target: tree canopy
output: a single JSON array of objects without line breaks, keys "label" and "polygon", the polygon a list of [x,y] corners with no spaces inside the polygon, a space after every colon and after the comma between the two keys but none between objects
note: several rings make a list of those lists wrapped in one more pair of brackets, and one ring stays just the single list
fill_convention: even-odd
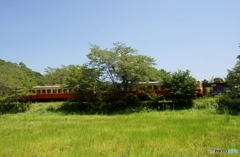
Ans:
[{"label": "tree canopy", "polygon": [[191,101],[195,98],[197,93],[196,88],[197,90],[197,84],[196,79],[191,76],[189,70],[185,71],[178,70],[178,71],[171,74],[166,77],[164,81],[163,88],[164,86],[167,90],[168,88],[169,96],[169,97],[172,101],[177,103],[183,105],[187,103],[191,103]]},{"label": "tree canopy", "polygon": [[82,94],[80,98],[85,101],[89,102],[91,98],[96,91],[97,89],[96,87],[100,86],[99,73],[100,72],[96,70],[88,67],[87,65],[79,66],[80,65],[74,66],[76,65],[72,65],[68,66],[68,75],[66,78],[66,84],[67,86],[73,88],[78,94]]},{"label": "tree canopy", "polygon": [[[114,43],[113,48],[109,49],[102,49],[96,45],[91,45],[91,52],[87,56],[90,60],[89,64],[92,68],[96,69],[101,72],[101,78],[106,81],[110,81],[114,86],[115,90],[121,90],[123,87],[123,91],[127,91],[130,84],[134,82],[146,81],[146,82],[152,79],[157,80],[156,76],[156,69],[153,67],[156,65],[155,60],[151,57],[146,56],[137,54],[136,50],[122,43]],[[121,84],[121,86],[117,85]]]},{"label": "tree canopy", "polygon": [[45,68],[45,73],[46,73],[43,78],[43,80],[42,80],[44,85],[49,85],[62,84],[66,84],[66,79],[68,75],[69,67],[70,69],[71,65],[67,66],[63,66],[62,64],[62,68],[53,68],[49,67]]},{"label": "tree canopy", "polygon": [[236,58],[238,59],[234,67],[230,70],[228,70],[228,74],[226,79],[228,90],[231,96],[234,97],[238,97],[240,93],[240,59],[240,55]]}]

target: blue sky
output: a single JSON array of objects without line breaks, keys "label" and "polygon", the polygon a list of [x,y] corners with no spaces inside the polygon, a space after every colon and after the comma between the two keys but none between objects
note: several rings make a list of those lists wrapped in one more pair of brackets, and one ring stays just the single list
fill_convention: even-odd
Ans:
[{"label": "blue sky", "polygon": [[122,42],[133,48],[137,49],[139,54],[150,56],[155,58],[157,64],[156,68],[173,72],[179,70],[190,70],[192,75],[197,79],[211,79],[212,76],[217,77],[226,77],[227,73],[227,69],[231,69],[236,64],[236,57],[240,52],[239,46],[240,40],[240,0],[144,0],[20,0],[0,0],[0,59],[17,63],[22,62],[26,64],[29,68],[44,74],[44,68],[50,67],[55,68],[61,67],[61,65],[80,64],[86,63],[88,60],[86,56],[90,51],[90,44],[94,44],[98,45],[102,48],[111,48],[113,42]]}]

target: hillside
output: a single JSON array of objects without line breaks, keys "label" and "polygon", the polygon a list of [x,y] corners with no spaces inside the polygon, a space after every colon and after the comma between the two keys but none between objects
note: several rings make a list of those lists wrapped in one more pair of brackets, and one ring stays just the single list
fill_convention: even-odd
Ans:
[{"label": "hillside", "polygon": [[7,62],[1,59],[0,60],[0,85],[3,86],[14,88],[23,87],[30,87],[34,85],[41,84],[41,79],[42,75],[40,73],[33,71],[27,67],[24,63],[20,62],[19,64],[10,62]]},{"label": "hillside", "polygon": [[30,69],[23,63],[22,62],[18,64],[10,62],[7,62],[1,59],[0,60],[0,100],[1,112],[3,113],[8,110],[9,107],[11,107],[10,104],[17,101],[21,99],[25,96],[29,94],[29,89],[31,89],[33,85],[41,84],[42,79],[42,75],[40,73],[33,71]]}]

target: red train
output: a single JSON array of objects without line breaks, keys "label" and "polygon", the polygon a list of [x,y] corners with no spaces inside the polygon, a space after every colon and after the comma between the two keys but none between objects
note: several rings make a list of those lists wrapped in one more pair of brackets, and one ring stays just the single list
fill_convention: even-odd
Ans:
[{"label": "red train", "polygon": [[[76,95],[73,90],[68,88],[64,88],[60,86],[56,85],[52,86],[34,86],[32,90],[33,95],[32,95],[28,98],[32,101],[41,101],[60,100],[64,100],[74,98]],[[141,82],[143,83],[139,83],[133,84],[131,85],[131,89],[132,89],[130,93],[131,93],[141,98],[142,97],[146,97],[146,94],[142,93],[144,92],[140,92],[139,87],[142,86],[140,87],[144,86],[150,90],[154,91],[156,94],[166,96],[168,93],[169,92],[165,89],[161,89],[160,85],[159,87],[159,82],[151,82],[145,83],[147,82]],[[203,96],[203,90],[202,83],[201,81],[197,81],[198,86],[196,90],[197,90],[197,96]]]},{"label": "red train", "polygon": [[42,101],[59,100],[64,100],[74,98],[75,96],[74,92],[70,89],[66,88],[62,88],[62,87],[58,85],[53,85],[55,86],[34,86],[32,90],[31,89],[32,95],[28,98],[32,101]]}]

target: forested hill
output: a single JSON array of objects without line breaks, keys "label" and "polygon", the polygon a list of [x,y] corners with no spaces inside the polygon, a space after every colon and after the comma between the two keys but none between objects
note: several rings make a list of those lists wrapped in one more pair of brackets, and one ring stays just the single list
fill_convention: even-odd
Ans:
[{"label": "forested hill", "polygon": [[23,63],[21,61],[19,64],[5,61],[5,60],[0,59],[0,89],[4,87],[10,88],[14,88],[31,87],[38,84],[43,84],[41,83],[42,79],[42,75],[41,74],[30,69]]}]

